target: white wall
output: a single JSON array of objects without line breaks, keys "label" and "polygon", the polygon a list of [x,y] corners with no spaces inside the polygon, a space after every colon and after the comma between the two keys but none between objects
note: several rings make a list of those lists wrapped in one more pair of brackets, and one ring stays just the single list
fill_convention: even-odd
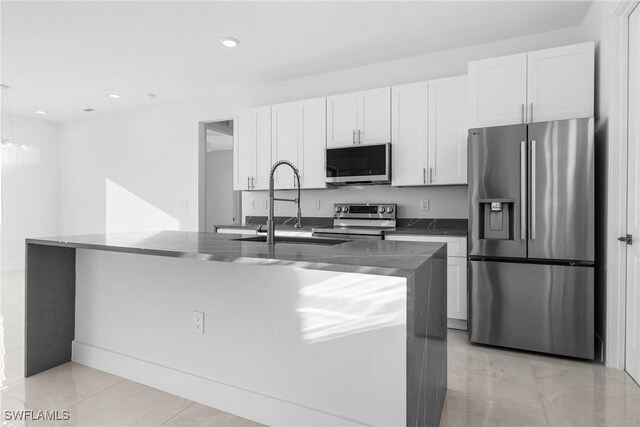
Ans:
[{"label": "white wall", "polygon": [[[124,112],[65,123],[61,127],[61,233],[103,232],[108,229],[113,230],[139,229],[145,227],[198,229],[198,169],[203,163],[198,147],[198,122],[230,118],[235,111],[247,107],[289,101],[466,73],[467,61],[586,41],[577,27],[548,33],[522,37],[483,45],[419,56],[258,86],[231,87],[223,93],[203,99]],[[435,205],[429,216],[465,217],[466,191],[454,188],[427,190]],[[104,187],[107,180],[115,181],[120,187],[140,198],[138,205],[108,202]],[[317,195],[324,207],[333,202],[338,194],[348,201],[352,190],[333,190]],[[361,200],[379,200],[381,186],[362,190]],[[397,199],[407,203],[423,194],[426,190],[407,190]],[[149,210],[154,219],[151,223],[142,221]],[[110,228],[106,225],[114,214],[118,218]],[[244,196],[245,205],[254,196]],[[143,200],[157,209],[155,213]],[[418,213],[409,208],[410,216]],[[163,94],[158,90],[158,103]],[[107,204],[112,206],[107,215]]]},{"label": "white wall", "polygon": [[233,150],[215,150],[206,153],[206,177],[205,181],[206,195],[206,231],[214,231],[214,226],[222,224],[232,224],[234,219],[233,162]]},{"label": "white wall", "polygon": [[619,244],[616,239],[618,235],[617,227],[626,225],[618,223],[618,181],[620,140],[617,136],[618,129],[615,123],[610,123],[615,106],[612,99],[615,90],[614,83],[614,69],[617,57],[614,44],[614,12],[619,6],[619,2],[593,2],[580,28],[581,37],[587,38],[597,41],[596,56],[596,102],[595,106],[596,178],[596,249],[595,324],[596,334],[602,338],[605,344],[604,349],[607,366],[620,368],[624,368],[624,319],[624,295],[625,289],[620,289],[617,277],[617,261],[618,253],[608,252],[613,247],[619,250]]},{"label": "white wall", "polygon": [[[51,236],[58,235],[59,195],[58,175],[59,167],[58,124],[42,120],[37,120],[13,115],[12,119],[15,137],[39,147],[41,159],[39,164],[27,166],[2,166],[3,222],[0,227],[2,250],[2,271],[24,269],[24,256],[25,238]],[[3,132],[7,137],[12,135],[8,116],[3,116]]]}]

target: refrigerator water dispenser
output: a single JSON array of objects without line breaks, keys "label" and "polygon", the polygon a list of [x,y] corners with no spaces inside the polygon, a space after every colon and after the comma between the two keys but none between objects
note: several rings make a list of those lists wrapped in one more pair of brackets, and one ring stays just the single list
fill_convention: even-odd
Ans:
[{"label": "refrigerator water dispenser", "polygon": [[481,208],[479,211],[481,217],[480,222],[482,226],[480,238],[492,240],[506,240],[514,238],[513,233],[513,216],[515,200],[511,199],[485,199],[479,201]]}]

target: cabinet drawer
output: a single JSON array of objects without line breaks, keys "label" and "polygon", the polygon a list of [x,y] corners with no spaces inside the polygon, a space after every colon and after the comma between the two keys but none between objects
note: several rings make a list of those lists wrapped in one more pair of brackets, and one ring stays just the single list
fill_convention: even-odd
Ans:
[{"label": "cabinet drawer", "polygon": [[447,257],[467,257],[467,238],[458,236],[434,236],[393,234],[391,235],[385,235],[385,240],[394,241],[431,242],[440,242],[447,243]]}]

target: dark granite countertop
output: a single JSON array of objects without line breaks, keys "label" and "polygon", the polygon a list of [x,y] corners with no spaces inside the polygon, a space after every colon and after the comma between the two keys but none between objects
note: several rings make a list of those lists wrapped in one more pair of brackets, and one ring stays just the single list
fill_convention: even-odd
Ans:
[{"label": "dark granite countertop", "polygon": [[435,243],[420,245],[403,242],[376,240],[355,240],[332,246],[305,244],[278,243],[271,247],[262,242],[237,241],[233,239],[244,237],[238,234],[227,234],[174,231],[64,236],[26,239],[27,244],[37,244],[53,246],[100,250],[130,253],[262,265],[278,265],[299,268],[409,277],[442,248],[439,255],[446,256],[445,244]]},{"label": "dark granite countertop", "polygon": [[[395,230],[387,231],[383,234],[423,235],[427,236],[438,235],[467,237],[467,219],[430,219],[426,218],[416,219],[403,219],[401,218],[397,220],[398,226]],[[282,223],[291,219],[287,217],[276,217],[276,230],[311,232],[314,227],[327,227],[332,225],[332,218],[323,218],[319,217],[307,218],[303,218],[303,228],[294,228],[295,221],[289,221],[285,224]],[[215,229],[238,229],[255,230],[261,224],[267,223],[265,217],[247,217],[247,225],[216,225]]]}]

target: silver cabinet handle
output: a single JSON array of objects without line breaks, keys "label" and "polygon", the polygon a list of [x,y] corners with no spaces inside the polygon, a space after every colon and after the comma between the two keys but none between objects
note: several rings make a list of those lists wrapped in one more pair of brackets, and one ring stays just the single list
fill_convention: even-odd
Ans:
[{"label": "silver cabinet handle", "polygon": [[353,130],[352,139],[353,145],[357,144],[356,143],[355,134],[356,136],[356,131],[355,129]]},{"label": "silver cabinet handle", "polygon": [[521,104],[521,112],[522,124],[526,123],[525,122],[525,103]]},{"label": "silver cabinet handle", "polygon": [[530,198],[531,196],[530,208],[531,210],[530,217],[531,225],[530,223],[531,237],[530,235],[531,240],[535,240],[536,236],[536,175],[535,177],[536,169],[536,141],[532,139],[531,144],[531,166],[530,175],[531,189]]},{"label": "silver cabinet handle", "polygon": [[358,145],[362,144],[361,143],[361,131],[362,130],[358,129]]},{"label": "silver cabinet handle", "polygon": [[530,107],[530,113],[531,119],[530,117],[530,122],[533,123],[534,119],[534,106],[533,102],[531,102]]},{"label": "silver cabinet handle", "polygon": [[526,224],[527,208],[526,167],[526,141],[521,141],[521,156],[520,160],[521,172],[521,189],[520,187],[521,195],[521,204],[520,208],[521,212],[521,219],[520,236],[521,240],[524,240],[526,236]]},{"label": "silver cabinet handle", "polygon": [[247,189],[250,189],[250,178],[251,177],[247,176]]},{"label": "silver cabinet handle", "polygon": [[424,184],[428,183],[426,181],[426,168],[423,168],[423,182]]},{"label": "silver cabinet handle", "polygon": [[429,183],[432,184],[433,182],[433,169],[431,166],[429,169]]},{"label": "silver cabinet handle", "polygon": [[255,188],[255,182],[254,184],[255,178],[256,177],[251,177],[251,187],[252,189]]}]

